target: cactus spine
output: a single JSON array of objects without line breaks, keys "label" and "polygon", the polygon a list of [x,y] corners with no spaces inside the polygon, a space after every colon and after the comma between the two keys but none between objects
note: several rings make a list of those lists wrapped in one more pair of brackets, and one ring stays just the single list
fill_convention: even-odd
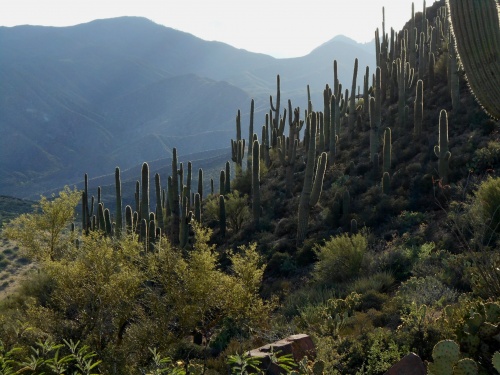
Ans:
[{"label": "cactus spine", "polygon": [[448,119],[446,110],[440,110],[439,125],[439,144],[434,147],[434,151],[438,159],[438,168],[439,176],[443,184],[448,184],[449,161],[451,156],[448,147]]},{"label": "cactus spine", "polygon": [[450,16],[452,30],[455,37],[457,51],[461,62],[464,68],[470,88],[485,111],[495,118],[500,118],[500,76],[500,61],[497,56],[500,49],[500,34],[498,1],[492,0],[446,0]]}]

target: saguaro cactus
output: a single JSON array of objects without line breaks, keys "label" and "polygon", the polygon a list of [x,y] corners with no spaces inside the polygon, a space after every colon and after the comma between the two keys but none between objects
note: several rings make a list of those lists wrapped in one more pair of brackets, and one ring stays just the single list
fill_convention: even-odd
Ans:
[{"label": "saguaro cactus", "polygon": [[225,199],[223,195],[219,195],[219,215],[220,233],[221,237],[225,237],[226,231],[226,216],[225,203]]},{"label": "saguaro cactus", "polygon": [[255,225],[258,225],[260,216],[260,146],[258,140],[253,141],[252,158],[252,206],[253,220]]},{"label": "saguaro cactus", "polygon": [[250,114],[249,133],[248,143],[247,162],[247,170],[250,170],[252,167],[252,153],[253,145],[254,123],[253,125],[254,119],[254,99],[252,99],[251,102]]},{"label": "saguaro cactus", "polygon": [[449,161],[451,156],[448,147],[448,119],[446,110],[440,110],[439,127],[439,144],[434,147],[434,151],[438,159],[438,170],[439,176],[443,184],[448,184]]},{"label": "saguaro cactus", "polygon": [[149,167],[147,163],[143,163],[142,167],[141,178],[141,207],[140,214],[141,220],[145,218],[148,223],[149,221],[149,206],[150,208],[149,199]]},{"label": "saguaro cactus", "polygon": [[392,141],[391,130],[388,126],[384,132],[383,158],[383,172],[390,172],[392,153]]},{"label": "saguaro cactus", "polygon": [[497,0],[446,0],[450,16],[452,29],[455,37],[457,51],[461,62],[464,68],[470,88],[485,111],[495,118],[500,118],[500,60],[498,56],[500,48],[499,4]]},{"label": "saguaro cactus", "polygon": [[134,231],[133,215],[132,208],[129,204],[125,208],[125,213],[126,229],[127,235],[131,235]]},{"label": "saguaro cactus", "polygon": [[310,204],[313,181],[314,166],[316,150],[316,140],[317,116],[315,112],[311,112],[308,117],[308,125],[305,132],[309,132],[309,143],[306,167],[304,178],[304,183],[299,202],[298,215],[297,238],[297,246],[301,246],[305,238],[307,231]]},{"label": "saguaro cactus", "polygon": [[356,80],[358,72],[358,60],[356,57],[354,64],[353,78],[352,81],[351,95],[349,99],[349,105],[348,128],[348,136],[349,142],[352,138],[352,133],[353,135],[356,119],[356,109],[355,105],[356,93]]},{"label": "saguaro cactus", "polygon": [[171,238],[172,244],[179,244],[179,232],[180,216],[179,193],[179,186],[177,164],[177,152],[176,148],[173,148],[172,153],[172,205],[171,209],[172,213]]},{"label": "saguaro cactus", "polygon": [[417,138],[422,134],[423,120],[423,81],[418,79],[416,89],[416,98],[414,104],[414,134]]},{"label": "saguaro cactus", "polygon": [[323,183],[326,168],[327,164],[327,153],[323,152],[318,159],[316,171],[316,175],[314,181],[310,201],[310,207],[316,205],[319,200],[321,194]]},{"label": "saguaro cactus", "polygon": [[199,223],[201,223],[201,198],[199,193],[195,193],[194,198],[194,214],[195,220]]},{"label": "saguaro cactus", "polygon": [[162,203],[161,190],[160,176],[157,172],[155,175],[155,181],[156,203],[156,215],[159,229],[160,227],[163,232],[164,230],[164,220]]},{"label": "saguaro cactus", "polygon": [[122,209],[122,203],[121,186],[120,171],[119,167],[115,167],[115,179],[116,201],[116,216],[115,221],[116,219],[115,230],[116,236],[119,238],[121,235],[122,230],[123,226]]}]

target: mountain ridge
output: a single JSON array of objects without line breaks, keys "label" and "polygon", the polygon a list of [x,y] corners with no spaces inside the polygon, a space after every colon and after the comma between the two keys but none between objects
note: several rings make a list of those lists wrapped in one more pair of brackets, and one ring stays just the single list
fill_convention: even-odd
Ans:
[{"label": "mountain ridge", "polygon": [[[280,74],[282,96],[291,99],[294,106],[307,107],[306,85],[310,86],[313,103],[321,103],[325,76],[331,76],[333,57],[339,58],[339,74],[344,81],[351,81],[354,58],[360,56],[360,66],[374,62],[371,55],[354,46],[333,43],[315,49],[315,53],[299,58],[281,59],[236,48],[221,42],[205,41],[190,34],[163,26],[141,17],[117,17],[66,27],[22,26],[0,28],[0,47],[9,53],[0,55],[0,78],[3,84],[0,90],[0,193],[25,198],[35,198],[41,193],[64,185],[67,177],[70,181],[86,172],[92,175],[106,174],[117,165],[127,169],[145,160],[152,160],[168,156],[168,149],[175,146],[184,155],[196,151],[226,147],[234,131],[234,117],[237,110],[241,110],[244,121],[248,119],[250,97],[255,99],[256,118],[261,118],[267,110],[270,94],[275,95],[276,76]],[[345,57],[339,57],[333,52],[340,47]]]}]

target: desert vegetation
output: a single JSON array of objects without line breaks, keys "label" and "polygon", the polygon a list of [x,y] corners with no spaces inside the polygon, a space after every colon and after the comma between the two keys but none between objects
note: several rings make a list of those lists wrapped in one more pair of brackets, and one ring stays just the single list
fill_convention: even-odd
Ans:
[{"label": "desert vegetation", "polygon": [[[464,10],[439,1],[413,14],[403,31],[376,30],[377,71],[365,70],[361,91],[357,81],[358,61],[353,61],[353,80],[347,90],[337,78],[337,63],[333,62],[333,82],[325,85],[323,103],[308,101],[307,108],[294,107],[292,102],[281,103],[280,76],[265,119],[255,119],[252,100],[247,132],[239,110],[236,116],[236,136],[231,142],[232,153],[208,191],[205,173],[190,162],[180,164],[174,148],[169,176],[151,175],[148,163],[143,164],[135,188],[133,203],[123,201],[120,168],[115,169],[114,202],[103,201],[100,186],[94,196],[86,174],[83,192],[67,187],[54,197],[41,199],[33,212],[20,215],[4,226],[3,235],[18,244],[21,255],[31,261],[35,270],[0,305],[0,368],[2,373],[107,374],[250,374],[262,371],[257,360],[245,354],[251,349],[295,333],[308,333],[316,345],[316,356],[299,362],[278,353],[272,359],[288,374],[382,374],[411,351],[427,363],[428,374],[492,374],[500,370],[500,254],[497,248],[500,234],[500,135],[493,91],[467,84],[482,66],[475,60],[470,67],[456,54],[455,43],[465,43],[453,17],[468,18]],[[485,17],[494,17],[489,36],[499,36],[496,1],[467,2]],[[491,53],[499,39],[476,51],[458,48],[459,55]]]}]

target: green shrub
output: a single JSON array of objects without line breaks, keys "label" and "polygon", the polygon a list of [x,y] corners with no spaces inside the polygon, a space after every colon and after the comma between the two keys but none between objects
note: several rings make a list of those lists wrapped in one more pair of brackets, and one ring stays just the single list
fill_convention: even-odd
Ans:
[{"label": "green shrub", "polygon": [[315,250],[318,260],[314,267],[313,276],[316,281],[321,284],[328,284],[350,280],[358,275],[368,243],[364,234],[359,233],[354,235],[343,234],[336,237],[332,237],[322,246],[316,245]]},{"label": "green shrub", "polygon": [[368,276],[361,277],[352,282],[352,283],[348,288],[349,291],[360,293],[365,293],[371,291],[383,292],[385,291],[394,284],[395,280],[394,276],[390,272],[385,271],[379,272],[372,275]]},{"label": "green shrub", "polygon": [[483,243],[489,244],[500,235],[500,178],[487,177],[489,178],[481,183],[474,195],[474,197],[471,203],[471,212],[476,220],[478,220],[479,227],[484,227],[484,232]]},{"label": "green shrub", "polygon": [[444,306],[457,300],[458,293],[447,286],[435,277],[433,276],[427,276],[422,278],[412,277],[401,285],[395,295],[405,304],[415,303],[417,306],[426,305],[430,306],[435,305],[439,305]]}]

